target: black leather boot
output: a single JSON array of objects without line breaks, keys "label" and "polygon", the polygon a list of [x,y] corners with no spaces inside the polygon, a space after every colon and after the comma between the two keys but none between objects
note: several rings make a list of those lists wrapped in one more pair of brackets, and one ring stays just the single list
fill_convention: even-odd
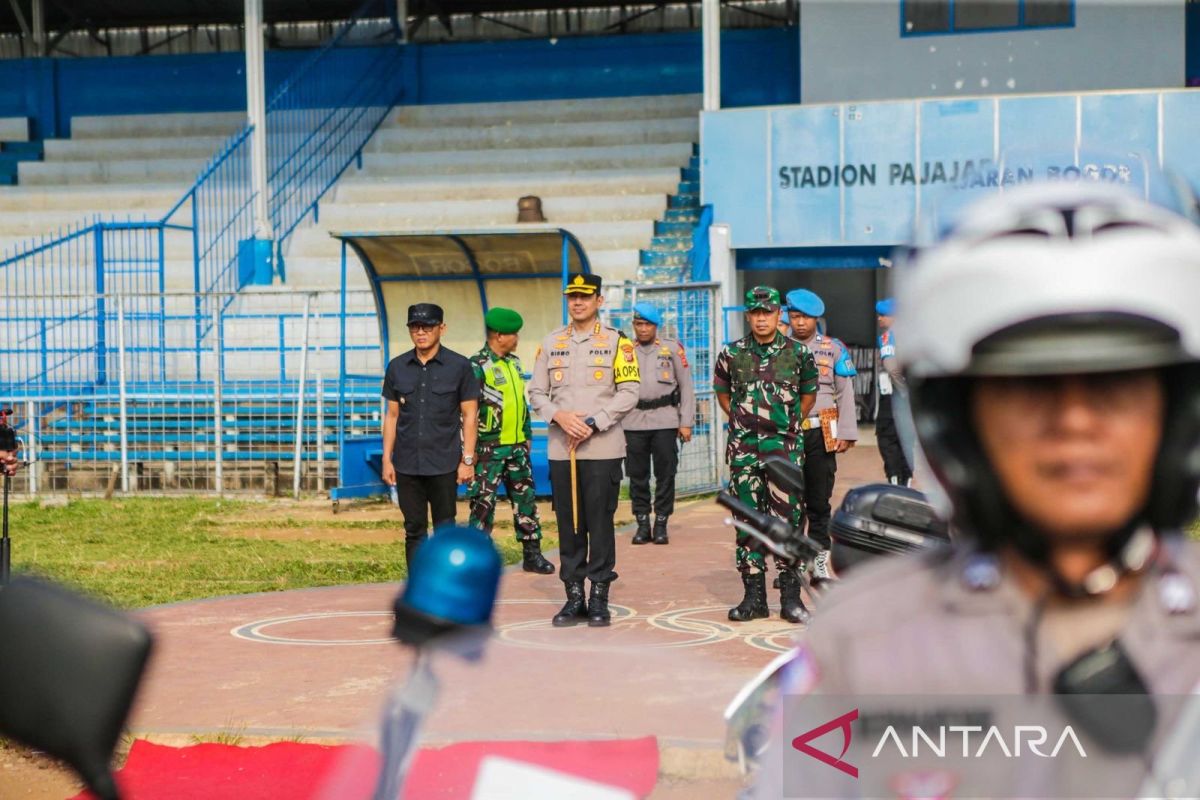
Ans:
[{"label": "black leather boot", "polygon": [[552,624],[556,627],[562,627],[573,626],[587,619],[588,615],[588,608],[584,598],[584,590],[583,581],[564,584],[567,598],[566,602],[558,614],[553,617]]},{"label": "black leather boot", "polygon": [[729,610],[728,617],[731,621],[749,621],[755,619],[766,618],[770,615],[766,599],[766,580],[764,572],[756,572],[746,571],[741,573],[744,589],[744,597],[739,605]]},{"label": "black leather boot", "polygon": [[780,570],[781,619],[793,623],[802,623],[807,624],[810,620],[810,614],[805,607],[801,599],[801,583],[799,575],[792,569]]},{"label": "black leather boot", "polygon": [[637,529],[631,541],[632,544],[638,545],[647,543],[651,541],[651,531],[649,515],[636,515],[637,525]]},{"label": "black leather boot", "polygon": [[664,516],[656,516],[653,531],[653,543],[657,545],[664,545],[669,544],[668,534],[667,529],[668,517]]},{"label": "black leather boot", "polygon": [[540,540],[534,539],[532,540],[523,540],[523,571],[541,574],[553,574],[556,567],[543,556],[540,547]]},{"label": "black leather boot", "polygon": [[605,582],[592,582],[588,605],[589,611],[588,626],[593,627],[601,627],[610,625],[611,619],[608,604],[609,583]]}]

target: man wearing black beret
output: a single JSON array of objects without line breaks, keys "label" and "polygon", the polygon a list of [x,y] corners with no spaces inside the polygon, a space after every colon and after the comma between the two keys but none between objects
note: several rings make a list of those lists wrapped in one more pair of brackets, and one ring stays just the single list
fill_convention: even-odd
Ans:
[{"label": "man wearing black beret", "polygon": [[455,522],[456,485],[469,482],[474,476],[479,387],[468,358],[439,345],[445,327],[442,308],[429,302],[408,306],[408,329],[414,348],[390,360],[381,391],[388,404],[383,427],[383,482],[396,486],[398,502],[404,518],[406,564],[411,565],[414,553],[427,536],[431,512],[434,528]]}]

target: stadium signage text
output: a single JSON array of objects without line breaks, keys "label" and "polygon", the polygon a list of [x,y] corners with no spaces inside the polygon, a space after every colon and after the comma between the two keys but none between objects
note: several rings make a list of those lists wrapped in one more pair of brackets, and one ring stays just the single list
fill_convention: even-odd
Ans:
[{"label": "stadium signage text", "polygon": [[[778,167],[777,176],[779,189],[800,189],[838,187],[877,186],[880,173],[884,175],[888,186],[943,184],[962,189],[996,187],[1028,182],[1035,179],[1035,169],[1031,167],[1002,168],[987,158],[941,161],[873,163],[805,165],[786,165]],[[1049,179],[1072,180],[1096,180],[1108,182],[1129,182],[1130,174],[1128,167],[1097,164],[1047,166],[1043,175]]]}]

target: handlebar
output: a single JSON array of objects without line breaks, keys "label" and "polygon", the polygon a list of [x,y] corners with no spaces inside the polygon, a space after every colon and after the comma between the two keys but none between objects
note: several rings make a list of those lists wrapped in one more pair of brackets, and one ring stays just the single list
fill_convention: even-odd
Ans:
[{"label": "handlebar", "polygon": [[821,548],[813,541],[780,519],[760,511],[742,502],[728,492],[722,491],[716,496],[716,502],[740,517],[750,526],[760,532],[769,545],[783,556],[792,561],[811,561],[821,552]]}]

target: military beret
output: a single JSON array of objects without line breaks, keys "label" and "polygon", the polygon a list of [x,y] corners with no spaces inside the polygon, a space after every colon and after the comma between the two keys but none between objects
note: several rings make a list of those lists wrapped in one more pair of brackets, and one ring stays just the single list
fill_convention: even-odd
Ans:
[{"label": "military beret", "polygon": [[890,316],[894,315],[895,307],[895,303],[893,298],[886,298],[886,299],[878,301],[875,306],[876,314],[882,316]]},{"label": "military beret", "polygon": [[660,310],[650,303],[645,302],[640,302],[633,306],[634,320],[643,320],[657,326],[662,325],[662,316]]},{"label": "military beret", "polygon": [[745,297],[745,305],[747,311],[761,310],[774,311],[779,309],[781,305],[780,296],[778,290],[772,287],[764,286],[756,286],[746,292]]},{"label": "military beret", "polygon": [[519,313],[511,309],[499,307],[494,307],[489,309],[485,316],[485,326],[489,329],[502,334],[511,334],[519,332],[523,325],[523,320]]},{"label": "military beret", "polygon": [[820,317],[824,315],[825,305],[822,299],[815,293],[807,289],[794,289],[785,296],[789,310],[798,312],[810,317]]}]

